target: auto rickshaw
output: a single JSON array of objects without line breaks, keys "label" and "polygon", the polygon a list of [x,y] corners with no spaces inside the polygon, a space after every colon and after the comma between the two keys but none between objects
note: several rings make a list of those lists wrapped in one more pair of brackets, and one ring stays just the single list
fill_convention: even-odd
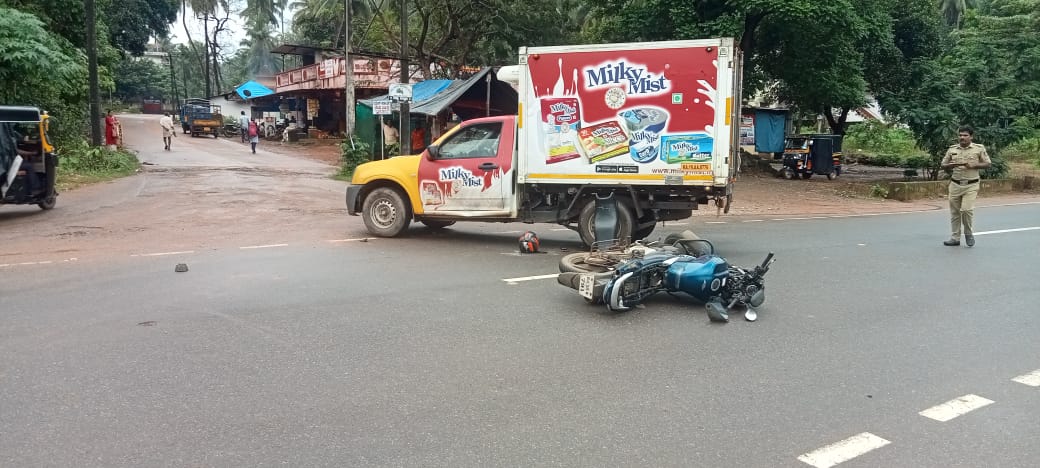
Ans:
[{"label": "auto rickshaw", "polygon": [[810,134],[806,135],[791,135],[785,138],[785,145],[781,175],[786,179],[793,179],[797,177],[804,179],[809,179],[815,174],[826,176],[831,181],[841,174],[842,144],[842,136],[826,134]]},{"label": "auto rickshaw", "polygon": [[48,136],[50,116],[35,107],[21,106],[0,106],[0,204],[35,204],[44,210],[52,209],[56,202],[55,182],[58,158]]}]

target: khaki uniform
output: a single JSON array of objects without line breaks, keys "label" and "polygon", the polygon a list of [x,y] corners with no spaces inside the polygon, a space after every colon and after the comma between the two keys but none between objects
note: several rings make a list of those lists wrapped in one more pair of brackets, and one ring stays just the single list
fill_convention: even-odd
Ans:
[{"label": "khaki uniform", "polygon": [[[980,170],[959,166],[952,169],[951,181],[949,187],[949,197],[951,220],[951,229],[952,239],[959,240],[963,229],[966,236],[973,235],[973,210],[980,183]],[[950,147],[946,153],[941,164],[962,163],[990,163],[991,161],[983,144],[972,143],[967,147],[963,147],[958,144]]]}]

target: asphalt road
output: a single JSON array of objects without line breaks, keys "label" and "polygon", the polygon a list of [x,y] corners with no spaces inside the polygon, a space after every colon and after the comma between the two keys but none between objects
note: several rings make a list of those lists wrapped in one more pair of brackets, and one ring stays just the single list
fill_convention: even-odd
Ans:
[{"label": "asphalt road", "polygon": [[[536,225],[548,254],[515,254],[515,238],[529,225],[464,223],[438,233],[414,227],[405,238],[367,240],[359,217],[336,218],[336,229],[310,229],[304,237],[276,224],[251,237],[218,239],[207,247],[149,244],[149,250],[112,249],[75,261],[25,261],[0,267],[0,466],[734,466],[747,467],[822,466],[849,457],[841,466],[1036,466],[1040,451],[1040,372],[1040,326],[1036,280],[1040,258],[1040,203],[977,208],[978,246],[945,248],[946,212],[805,219],[723,217],[711,224],[665,226],[654,235],[693,227],[733,263],[751,266],[773,250],[778,259],[767,279],[768,298],[756,323],[710,324],[699,303],[662,296],[631,312],[611,316],[545,276],[556,272],[558,257],[579,247],[574,233]],[[960,397],[962,409],[925,411]],[[187,263],[189,272],[174,273],[176,263]]]}]

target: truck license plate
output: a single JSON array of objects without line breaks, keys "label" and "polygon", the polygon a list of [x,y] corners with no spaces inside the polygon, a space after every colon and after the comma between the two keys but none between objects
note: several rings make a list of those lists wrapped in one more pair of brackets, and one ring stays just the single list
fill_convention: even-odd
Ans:
[{"label": "truck license plate", "polygon": [[581,296],[589,300],[593,300],[593,294],[595,281],[595,277],[590,274],[581,274],[579,282],[579,287],[578,291]]},{"label": "truck license plate", "polygon": [[209,131],[211,129],[208,127],[203,127],[204,132],[205,131]]}]

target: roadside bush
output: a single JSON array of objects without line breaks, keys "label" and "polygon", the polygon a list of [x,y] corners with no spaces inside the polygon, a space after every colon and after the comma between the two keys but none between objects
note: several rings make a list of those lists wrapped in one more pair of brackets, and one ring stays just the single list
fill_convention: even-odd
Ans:
[{"label": "roadside bush", "polygon": [[873,184],[870,190],[870,196],[876,198],[880,198],[884,199],[888,197],[889,191],[887,187],[880,184]]},{"label": "roadside bush", "polygon": [[907,129],[899,128],[873,121],[870,121],[849,126],[843,141],[843,148],[847,151],[860,151],[865,153],[882,154],[889,154],[899,156],[906,156],[919,154],[913,134]]},{"label": "roadside bush", "polygon": [[1040,134],[1032,137],[1024,139],[1009,146],[1000,152],[1008,161],[1034,161],[1040,164]]},{"label": "roadside bush", "polygon": [[1010,173],[1010,167],[1006,159],[1003,155],[990,155],[991,163],[992,163],[990,167],[980,171],[980,177],[984,179],[994,179],[1007,178]]},{"label": "roadside bush", "polygon": [[71,174],[91,176],[117,176],[131,174],[138,168],[139,163],[135,155],[129,152],[120,150],[112,151],[102,147],[92,147],[85,141],[79,140],[73,143],[60,147],[57,151],[60,157],[59,164],[59,171],[63,174]]},{"label": "roadside bush", "polygon": [[922,169],[929,168],[932,164],[932,159],[926,156],[910,156],[903,161],[902,167],[909,169]]},{"label": "roadside bush", "polygon": [[372,158],[371,146],[368,144],[355,138],[351,138],[341,143],[341,157],[342,165],[339,173],[339,177],[349,179],[357,167],[362,164],[371,160]]}]

